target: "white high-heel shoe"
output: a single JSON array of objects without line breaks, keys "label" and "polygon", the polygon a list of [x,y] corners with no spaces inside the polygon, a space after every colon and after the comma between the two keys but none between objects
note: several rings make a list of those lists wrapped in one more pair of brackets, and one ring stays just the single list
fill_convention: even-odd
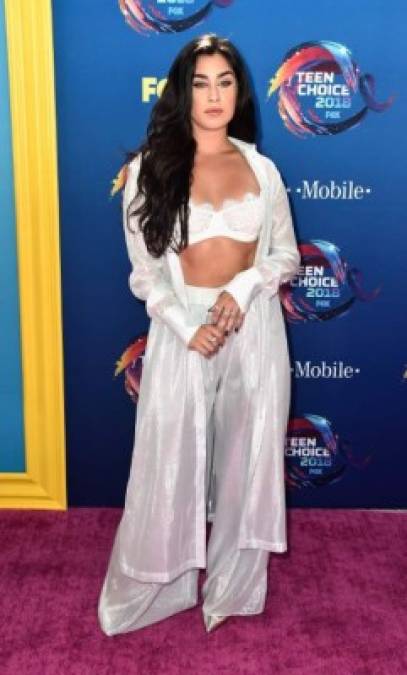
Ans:
[{"label": "white high-heel shoe", "polygon": [[208,633],[212,631],[223,623],[229,618],[228,616],[210,615],[206,615],[204,614],[203,616],[206,629]]}]

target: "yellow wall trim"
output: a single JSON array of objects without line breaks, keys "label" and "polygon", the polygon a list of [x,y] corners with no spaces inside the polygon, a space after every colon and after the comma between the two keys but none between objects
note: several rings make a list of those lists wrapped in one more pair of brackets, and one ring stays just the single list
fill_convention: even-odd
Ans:
[{"label": "yellow wall trim", "polygon": [[66,509],[65,428],[59,225],[56,120],[54,76],[54,60],[51,0],[5,0],[5,10],[9,73],[17,242],[18,269],[20,293],[20,312],[26,473],[0,473],[0,508]]}]

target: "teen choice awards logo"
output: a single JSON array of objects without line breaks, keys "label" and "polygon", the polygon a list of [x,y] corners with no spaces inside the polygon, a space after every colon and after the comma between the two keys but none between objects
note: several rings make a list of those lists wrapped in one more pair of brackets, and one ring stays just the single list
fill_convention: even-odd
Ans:
[{"label": "teen choice awards logo", "polygon": [[366,116],[369,110],[375,112],[382,112],[392,105],[395,96],[390,96],[385,102],[378,102],[375,98],[375,80],[371,74],[361,74],[359,67],[353,59],[350,50],[340,43],[330,41],[303,42],[289,51],[271,81],[267,96],[271,97],[274,92],[279,91],[278,106],[279,113],[287,129],[295,135],[304,138],[310,135],[333,135],[347,130],[359,124]]},{"label": "teen choice awards logo", "polygon": [[363,451],[356,453],[349,442],[342,439],[334,432],[331,422],[325,417],[315,414],[306,414],[302,417],[291,419],[288,424],[285,449],[286,463],[286,481],[288,486],[292,488],[320,487],[340,481],[349,466],[358,469],[364,469],[370,462],[373,455]]},{"label": "teen choice awards logo", "polygon": [[362,287],[362,273],[360,269],[352,266],[341,255],[339,247],[328,241],[315,239],[298,245],[301,256],[301,263],[297,275],[289,282],[282,285],[280,289],[281,301],[287,313],[288,320],[292,322],[319,321],[325,321],[347,313],[356,300],[368,302],[376,298],[381,289],[381,286],[367,293]]},{"label": "teen choice awards logo", "polygon": [[225,8],[231,5],[234,0],[178,0],[174,3],[174,0],[119,0],[119,7],[128,25],[137,32],[144,34],[148,34],[152,32],[161,33],[175,33],[184,31],[196,25],[205,20],[214,7]]},{"label": "teen choice awards logo", "polygon": [[116,367],[114,373],[114,377],[118,376],[120,373],[124,372],[124,386],[133,403],[137,404],[139,395],[143,368],[143,359],[146,351],[148,336],[146,333],[142,333],[127,347],[116,362]]}]

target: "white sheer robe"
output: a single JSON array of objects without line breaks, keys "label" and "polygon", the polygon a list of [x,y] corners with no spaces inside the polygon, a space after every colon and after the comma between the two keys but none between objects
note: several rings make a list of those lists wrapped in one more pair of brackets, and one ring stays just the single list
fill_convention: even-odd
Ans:
[{"label": "white sheer robe", "polygon": [[[186,346],[201,323],[191,318],[185,284],[178,256],[169,249],[161,259],[154,259],[147,252],[141,233],[132,234],[125,226],[125,236],[132,269],[129,280],[130,288],[136,297],[146,301],[146,310],[151,318],[138,403],[132,460],[123,514],[116,536],[115,561],[123,573],[140,581],[169,582],[187,570],[206,566],[206,521],[205,482],[207,427],[202,356]],[[278,291],[280,284],[293,278],[297,272],[300,260],[286,191],[279,172],[271,160],[258,152],[254,145],[229,137],[242,153],[255,173],[267,204],[266,214],[252,267],[238,274],[224,287],[235,297],[243,311],[254,313],[258,327],[255,342],[246,346],[248,358],[260,378],[252,392],[254,416],[247,441],[248,461],[243,481],[237,542],[238,548],[255,548],[281,553],[287,550],[284,469],[284,446],[290,399],[290,366],[285,327]],[[123,194],[124,219],[130,201],[135,195],[140,160],[138,156],[130,162],[128,178]],[[138,230],[133,217],[132,228]]]}]

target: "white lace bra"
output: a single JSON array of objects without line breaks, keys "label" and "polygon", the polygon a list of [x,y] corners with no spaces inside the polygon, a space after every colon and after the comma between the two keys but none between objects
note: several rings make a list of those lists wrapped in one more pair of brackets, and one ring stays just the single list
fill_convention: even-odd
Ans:
[{"label": "white lace bra", "polygon": [[[260,231],[265,213],[263,190],[259,195],[247,191],[241,199],[228,198],[224,201],[220,209],[215,209],[213,205],[208,202],[197,204],[190,197],[189,204],[189,241],[190,245],[211,237],[220,236],[226,236],[241,241],[248,242],[256,240]],[[175,226],[179,229],[179,218]]]}]

